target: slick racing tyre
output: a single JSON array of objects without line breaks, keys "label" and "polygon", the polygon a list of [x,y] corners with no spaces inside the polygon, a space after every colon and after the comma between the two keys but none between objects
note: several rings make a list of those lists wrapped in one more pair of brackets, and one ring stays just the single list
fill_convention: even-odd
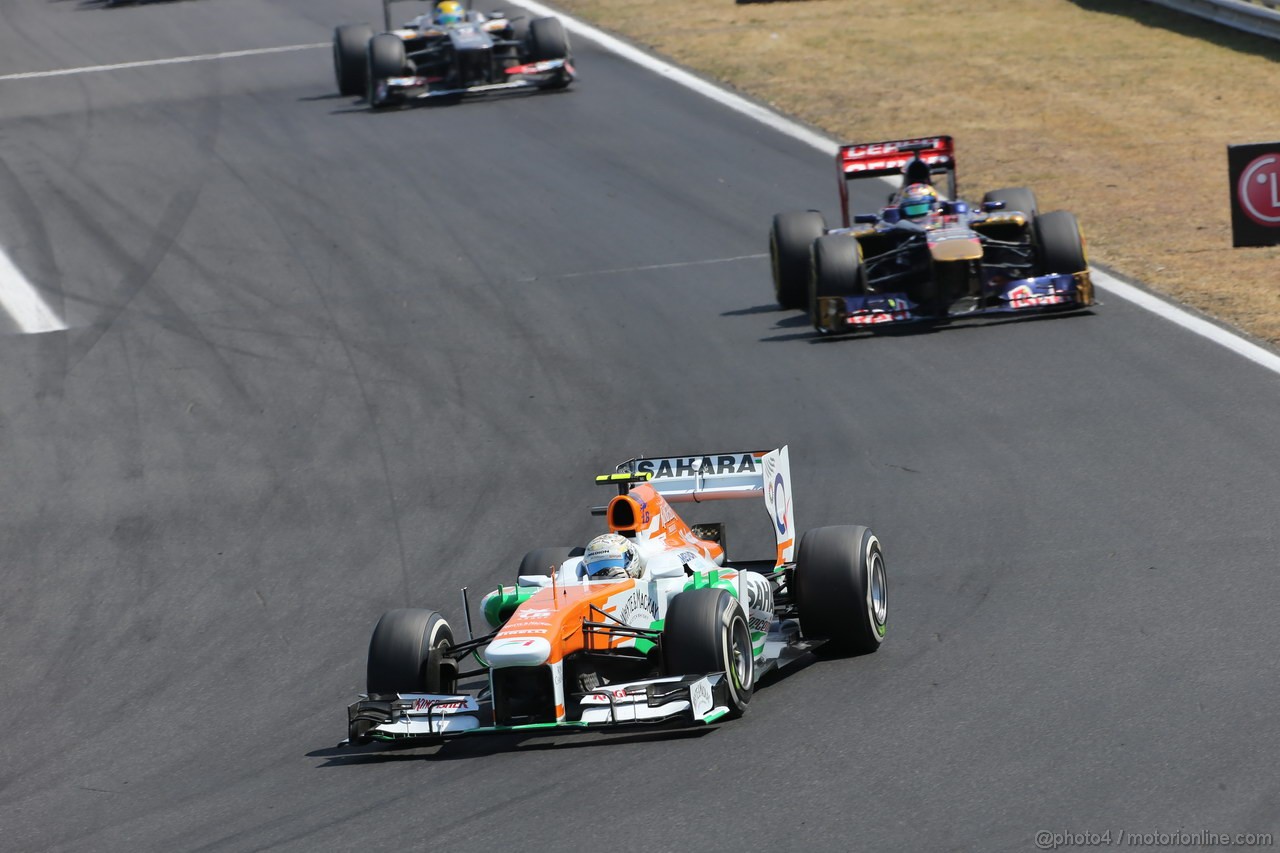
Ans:
[{"label": "slick racing tyre", "polygon": [[842,235],[825,235],[814,241],[812,247],[809,298],[808,302],[810,318],[817,330],[823,333],[831,331],[819,325],[818,300],[823,297],[840,296],[859,296],[865,293],[866,274],[860,245],[856,238]]},{"label": "slick racing tyre", "polygon": [[450,626],[438,612],[424,609],[399,609],[386,612],[375,627],[368,650],[366,690],[367,694],[425,693],[450,694],[456,691],[457,663],[449,654],[454,642]]},{"label": "slick racing tyre", "polygon": [[729,716],[738,717],[744,713],[754,688],[754,655],[748,623],[739,602],[727,589],[711,587],[683,591],[671,599],[666,614],[662,636],[662,645],[666,674],[671,675],[700,675],[723,672],[727,680],[729,700]]},{"label": "slick racing tyre", "polygon": [[552,547],[536,549],[529,552],[522,559],[517,576],[541,576],[548,577],[568,559],[581,556],[585,553],[585,548],[580,547]]},{"label": "slick racing tyre", "polygon": [[527,42],[529,27],[529,19],[523,16],[516,19],[511,20],[508,38],[514,41]]},{"label": "slick racing tyre", "polygon": [[1049,274],[1075,273],[1085,271],[1088,267],[1083,237],[1074,214],[1068,211],[1054,211],[1038,217],[1035,224],[1036,236],[1039,245],[1042,273]]},{"label": "slick racing tyre", "polygon": [[401,76],[406,72],[406,55],[403,41],[398,37],[387,32],[373,37],[368,43],[367,60],[367,98],[372,107],[388,106],[388,103],[377,103],[375,95],[378,85],[389,78]]},{"label": "slick racing tyre", "polygon": [[534,62],[559,59],[568,59],[570,54],[569,39],[560,21],[553,17],[536,18],[529,22],[528,35],[530,57]]},{"label": "slick racing tyre", "polygon": [[792,211],[778,214],[774,216],[770,234],[770,255],[775,295],[780,306],[784,308],[805,308],[809,288],[811,250],[814,241],[826,233],[826,224],[823,215],[816,211]]},{"label": "slick racing tyre", "polygon": [[983,198],[984,203],[991,201],[1001,201],[1005,203],[1004,211],[1020,211],[1027,216],[1028,221],[1035,219],[1038,214],[1038,206],[1034,192],[1028,188],[1017,187],[994,190],[986,193]]},{"label": "slick racing tyre", "polygon": [[883,554],[879,541],[868,528],[860,526],[833,526],[808,530],[801,539],[795,572],[796,593],[801,629],[806,637],[829,640],[827,646],[836,652],[856,655],[876,652],[885,636],[887,624],[887,579]]},{"label": "slick racing tyre", "polygon": [[365,93],[367,85],[367,60],[366,56],[369,42],[373,35],[372,28],[365,24],[352,24],[339,27],[335,29],[333,41],[333,58],[335,75],[339,92],[345,96],[357,97]]}]

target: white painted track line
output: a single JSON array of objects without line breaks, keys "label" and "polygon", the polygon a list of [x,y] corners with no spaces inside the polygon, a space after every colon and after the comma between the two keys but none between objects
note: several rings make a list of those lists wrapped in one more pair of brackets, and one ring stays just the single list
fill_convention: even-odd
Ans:
[{"label": "white painted track line", "polygon": [[[569,32],[591,40],[612,53],[658,74],[832,156],[837,152],[838,143],[829,137],[693,74],[569,15],[534,0],[519,0],[519,5],[540,16],[558,16]],[[1159,298],[1139,288],[1120,281],[1103,271],[1093,268],[1092,275],[1096,284],[1108,293],[1117,296],[1218,344],[1273,372],[1280,374],[1280,355],[1241,336],[1204,319],[1181,307]]]},{"label": "white painted track line", "polygon": [[[32,334],[64,330],[67,326],[43,300],[37,290],[25,277],[4,252],[0,249],[0,304],[24,333]],[[281,53],[331,47],[328,42],[281,46],[118,63],[112,64],[0,75],[0,81],[8,81],[87,74],[146,67],[211,61],[267,54]]]},{"label": "white painted track line", "polygon": [[839,146],[835,141],[771,110],[699,77],[626,42],[551,7],[532,0],[518,0],[519,5],[540,16],[557,16],[570,32],[591,40],[608,51],[658,74],[781,132],[834,156]]},{"label": "white painted track line", "polygon": [[23,333],[32,334],[60,331],[69,328],[44,301],[36,289],[15,266],[4,251],[0,249],[0,304]]},{"label": "white painted track line", "polygon": [[542,280],[561,280],[585,277],[592,277],[670,269],[716,264],[730,263],[746,260],[756,260],[768,257],[768,253],[756,253],[747,255],[690,261],[655,264],[578,272],[573,272],[549,276],[539,276],[517,279],[522,282],[532,282]]},{"label": "white painted track line", "polygon": [[241,50],[209,54],[195,55],[92,66],[44,71],[13,73],[0,76],[0,81],[42,78],[84,74],[156,66],[211,61],[258,55],[280,53],[331,47],[330,42],[323,42]]}]

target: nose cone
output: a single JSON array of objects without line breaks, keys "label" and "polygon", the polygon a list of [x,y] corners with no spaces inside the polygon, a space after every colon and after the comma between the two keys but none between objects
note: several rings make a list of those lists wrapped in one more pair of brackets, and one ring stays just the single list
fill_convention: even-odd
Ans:
[{"label": "nose cone", "polygon": [[551,650],[550,641],[544,637],[499,637],[489,644],[483,654],[492,668],[499,668],[517,666],[535,666],[545,664],[549,658]]},{"label": "nose cone", "polygon": [[959,238],[943,237],[942,239],[930,243],[929,247],[933,260],[939,262],[948,262],[974,260],[982,258],[983,254],[982,246],[976,238]]}]

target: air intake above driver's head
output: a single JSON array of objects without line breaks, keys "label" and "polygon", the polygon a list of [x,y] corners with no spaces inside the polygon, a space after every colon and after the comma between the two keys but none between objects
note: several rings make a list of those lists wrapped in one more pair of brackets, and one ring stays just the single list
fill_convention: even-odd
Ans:
[{"label": "air intake above driver's head", "polygon": [[608,525],[611,531],[624,534],[633,534],[637,526],[637,520],[640,516],[638,504],[634,499],[628,496],[617,496],[609,504],[607,514]]}]

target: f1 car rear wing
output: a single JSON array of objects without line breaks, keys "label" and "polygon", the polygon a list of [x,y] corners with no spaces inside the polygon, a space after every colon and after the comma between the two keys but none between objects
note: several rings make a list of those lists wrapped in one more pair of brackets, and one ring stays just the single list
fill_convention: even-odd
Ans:
[{"label": "f1 car rear wing", "polygon": [[933,182],[933,175],[944,174],[948,177],[948,186],[944,195],[953,199],[956,194],[954,144],[951,136],[935,136],[924,138],[841,145],[835,158],[839,176],[839,189],[844,228],[851,227],[847,181],[852,179],[899,176],[912,183]]},{"label": "f1 car rear wing", "polygon": [[[785,561],[792,560],[795,544],[788,448],[784,446],[770,451],[745,451],[689,456],[630,459],[616,467],[623,481],[645,477],[651,486],[670,503],[762,497],[773,525],[780,558]],[[598,482],[610,482],[611,478],[601,477]]]}]

